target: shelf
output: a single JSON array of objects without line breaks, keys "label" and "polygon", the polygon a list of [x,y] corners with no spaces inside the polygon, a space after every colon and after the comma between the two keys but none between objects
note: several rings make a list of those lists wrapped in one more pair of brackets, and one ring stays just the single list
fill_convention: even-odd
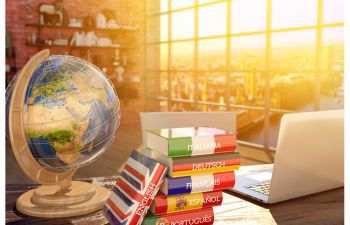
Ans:
[{"label": "shelf", "polygon": [[99,31],[116,32],[134,32],[138,30],[139,29],[121,28],[114,29],[110,28],[99,28],[81,27],[73,27],[61,25],[62,26],[54,25],[45,25],[32,23],[28,23],[24,25],[30,27],[32,27],[41,28],[39,29],[46,28],[55,28],[64,29],[81,30],[86,30]]},{"label": "shelf", "polygon": [[25,45],[33,47],[48,48],[56,47],[61,48],[66,48],[83,49],[132,49],[136,47],[129,46],[125,47],[121,47],[103,46],[83,46],[65,45],[56,45],[38,44],[27,44]]}]

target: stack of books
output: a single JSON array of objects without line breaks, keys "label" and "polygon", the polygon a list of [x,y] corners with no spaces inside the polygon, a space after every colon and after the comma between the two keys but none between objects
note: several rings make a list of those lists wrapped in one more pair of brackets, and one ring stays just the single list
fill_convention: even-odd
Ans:
[{"label": "stack of books", "polygon": [[214,215],[212,207],[221,205],[223,198],[223,189],[233,189],[235,182],[235,170],[239,170],[240,162],[239,154],[236,150],[237,146],[236,135],[216,128],[200,127],[188,127],[186,128],[180,128],[162,129],[147,131],[146,142],[147,149],[144,149],[143,154],[168,167],[168,172],[162,184],[150,207],[150,211],[146,216],[143,222],[144,225],[167,224],[213,224],[214,220]]}]

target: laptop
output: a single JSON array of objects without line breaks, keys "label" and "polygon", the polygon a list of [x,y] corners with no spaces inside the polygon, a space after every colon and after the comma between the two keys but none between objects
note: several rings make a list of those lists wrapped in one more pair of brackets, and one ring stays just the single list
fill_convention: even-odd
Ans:
[{"label": "laptop", "polygon": [[282,117],[274,164],[269,164],[253,166],[242,166],[240,170],[236,172],[236,182],[235,187],[231,191],[241,194],[265,203],[274,203],[332,189],[344,186],[344,110],[333,110],[331,111],[323,111],[299,113],[287,114]]}]

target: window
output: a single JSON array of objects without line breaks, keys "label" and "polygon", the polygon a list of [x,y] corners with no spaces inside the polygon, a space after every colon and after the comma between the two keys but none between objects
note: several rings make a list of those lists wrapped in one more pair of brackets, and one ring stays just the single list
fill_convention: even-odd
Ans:
[{"label": "window", "polygon": [[237,112],[237,129],[239,141],[248,145],[258,146],[265,149],[274,149],[276,146],[280,121],[284,113],[343,108],[344,45],[343,36],[344,16],[343,12],[344,0],[147,0],[146,26],[147,30],[147,93],[149,110],[162,111],[187,111],[200,110],[205,111],[224,110]]}]

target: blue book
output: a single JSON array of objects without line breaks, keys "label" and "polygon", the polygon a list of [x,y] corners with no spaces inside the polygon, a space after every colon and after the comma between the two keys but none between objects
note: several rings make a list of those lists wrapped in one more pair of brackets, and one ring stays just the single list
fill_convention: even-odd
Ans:
[{"label": "blue book", "polygon": [[228,172],[214,173],[189,176],[176,178],[166,177],[164,181],[161,186],[160,191],[165,195],[169,196],[183,194],[195,193],[211,191],[229,189],[233,189],[235,182],[235,174],[233,170]]}]

